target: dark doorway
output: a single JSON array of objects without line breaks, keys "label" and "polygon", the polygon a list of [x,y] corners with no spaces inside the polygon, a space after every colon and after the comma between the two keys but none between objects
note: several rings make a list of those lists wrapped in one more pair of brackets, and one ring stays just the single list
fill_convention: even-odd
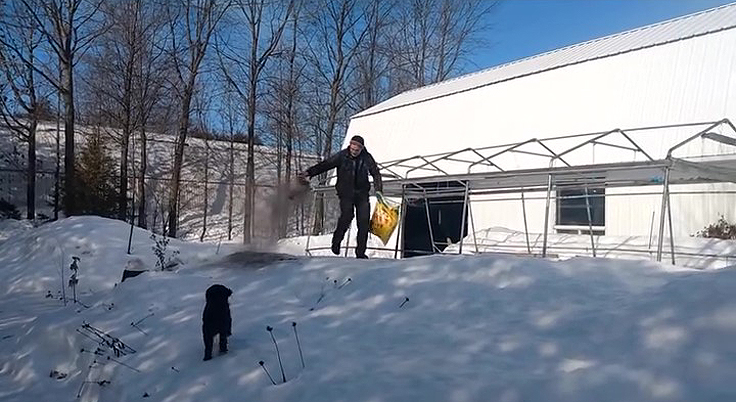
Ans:
[{"label": "dark doorway", "polygon": [[[451,182],[438,182],[407,185],[406,190],[415,191],[419,188],[424,189],[430,198],[421,198],[407,201],[404,220],[403,250],[402,257],[406,258],[416,256],[432,254],[443,251],[451,243],[458,243],[461,239],[461,233],[467,236],[468,232],[468,211],[464,220],[462,220],[465,184],[457,181]],[[444,193],[452,190],[452,194],[435,197],[430,195]]]}]

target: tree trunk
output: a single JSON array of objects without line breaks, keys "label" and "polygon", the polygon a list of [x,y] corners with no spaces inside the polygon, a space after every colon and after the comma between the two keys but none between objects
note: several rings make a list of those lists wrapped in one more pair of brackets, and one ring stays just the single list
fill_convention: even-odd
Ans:
[{"label": "tree trunk", "polygon": [[[277,124],[276,141],[277,139],[276,154],[276,192],[278,193],[283,188],[282,183],[289,179],[284,180],[283,171],[283,164],[284,132],[283,128],[284,124],[280,118]],[[276,216],[276,221],[271,221],[271,229],[270,227],[271,236],[278,240],[281,236],[284,217],[286,211],[280,211]]]},{"label": "tree trunk", "polygon": [[128,158],[130,138],[132,133],[131,121],[132,107],[131,109],[132,99],[132,82],[134,61],[132,55],[127,63],[127,68],[124,86],[123,101],[123,119],[122,138],[120,164],[120,178],[118,200],[118,219],[125,220],[127,213],[128,179]]},{"label": "tree trunk", "polygon": [[251,84],[251,95],[248,100],[248,150],[246,175],[247,179],[244,216],[244,243],[251,243],[253,234],[253,224],[252,219],[254,211],[255,199],[255,176],[254,159],[255,137],[255,80]]},{"label": "tree trunk", "polygon": [[[35,58],[31,51],[30,60],[31,65],[27,69],[27,78],[29,90],[30,119],[28,129],[27,180],[27,219],[34,220],[36,216],[35,209],[35,202],[36,194],[35,190],[36,184],[36,135],[38,123],[38,108],[34,75],[33,65]],[[31,37],[34,35],[31,32]]]},{"label": "tree trunk", "polygon": [[61,179],[60,164],[61,155],[60,157],[60,101],[60,92],[57,96],[57,103],[56,126],[55,141],[56,149],[55,168],[54,205],[54,221],[58,220],[60,207],[60,183]]},{"label": "tree trunk", "polygon": [[[291,183],[292,175],[293,143],[296,131],[296,124],[294,103],[296,95],[297,82],[295,60],[296,59],[299,10],[297,9],[293,19],[293,26],[291,48],[289,55],[289,80],[287,96],[286,119],[286,137],[285,174],[287,186]],[[286,237],[288,233],[288,228],[289,216],[297,211],[293,210],[288,213],[282,219],[280,230],[280,237]]]},{"label": "tree trunk", "polygon": [[172,183],[169,201],[168,231],[167,235],[170,237],[176,237],[178,220],[178,200],[180,185],[181,170],[183,162],[185,142],[187,138],[190,114],[190,107],[195,78],[196,76],[192,73],[188,84],[184,91],[181,108],[181,112],[179,120],[178,135],[175,151],[174,164],[172,174]]},{"label": "tree trunk", "polygon": [[203,220],[203,224],[202,231],[200,237],[200,242],[203,242],[205,236],[207,231],[208,203],[208,173],[209,167],[208,163],[209,155],[209,144],[207,138],[208,134],[205,134],[205,151],[204,174],[204,197]]},{"label": "tree trunk", "polygon": [[145,229],[147,228],[146,205],[145,177],[147,172],[147,136],[144,125],[141,129],[141,156],[140,177],[138,182],[139,190],[138,220],[138,226]]},{"label": "tree trunk", "polygon": [[[292,130],[291,123],[289,120],[289,127],[287,128],[288,132],[286,140],[285,169],[285,182],[288,187],[291,182],[292,170],[291,166],[292,150]],[[288,213],[283,216],[280,223],[279,234],[280,238],[286,237],[288,233],[288,227],[289,217],[293,211],[287,211]]]},{"label": "tree trunk", "polygon": [[61,67],[62,80],[61,87],[61,92],[65,108],[64,123],[65,149],[64,160],[64,203],[67,216],[73,215],[77,212],[76,205],[76,191],[74,158],[75,150],[75,112],[73,90],[72,64],[71,55],[67,55],[66,61],[62,60]]},{"label": "tree trunk", "polygon": [[230,159],[229,190],[228,220],[228,240],[232,240],[233,218],[233,203],[234,181],[235,174],[234,171],[234,140],[233,136],[232,121],[230,127],[230,151],[229,155]]},{"label": "tree trunk", "polygon": [[127,213],[128,177],[128,161],[129,147],[130,131],[127,122],[123,128],[120,159],[120,168],[118,202],[118,220],[125,220]]},{"label": "tree trunk", "polygon": [[35,197],[36,175],[36,142],[37,120],[35,114],[29,123],[28,142],[28,152],[27,159],[28,163],[27,170],[27,219],[31,220],[35,219]]}]

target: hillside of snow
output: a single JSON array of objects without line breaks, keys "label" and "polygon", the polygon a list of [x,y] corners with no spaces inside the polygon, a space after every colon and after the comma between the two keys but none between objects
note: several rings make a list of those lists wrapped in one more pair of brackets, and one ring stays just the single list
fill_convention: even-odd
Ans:
[{"label": "hillside of snow", "polygon": [[[247,143],[233,142],[233,166],[230,162],[230,142],[226,140],[206,140],[190,136],[186,142],[182,172],[182,185],[179,206],[179,237],[191,240],[199,239],[202,234],[206,216],[207,229],[204,234],[205,239],[211,241],[227,240],[229,215],[232,208],[232,238],[242,240],[244,199],[245,195]],[[148,227],[162,233],[167,210],[175,136],[161,133],[147,133],[146,202]],[[26,209],[26,159],[27,145],[6,129],[0,128],[0,186],[0,197],[16,206],[24,217]],[[36,203],[37,213],[52,217],[56,162],[56,125],[49,122],[39,124],[37,135],[37,164]],[[273,216],[274,193],[277,189],[276,149],[260,144],[255,150],[256,192],[256,215],[261,216]],[[105,134],[109,154],[119,169],[120,153],[119,145],[111,139],[120,137],[119,130],[103,127],[78,125],[75,139],[78,152],[84,147],[88,135],[100,130]],[[142,200],[133,179],[141,174],[140,138],[131,139],[131,162],[129,166],[129,196],[138,205]],[[292,158],[293,174],[318,161],[313,155],[299,153]],[[289,231],[295,232],[299,213],[292,211],[293,205],[289,205],[276,212],[290,217]],[[260,219],[255,222],[256,233],[268,233],[273,229],[271,219]],[[63,173],[64,142],[62,133],[60,152],[62,177]],[[233,175],[232,206],[230,199],[231,166]]]},{"label": "hillside of snow", "polygon": [[[736,269],[695,270],[643,261],[579,258],[558,261],[502,255],[460,256],[441,255],[401,260],[310,257],[255,252],[234,246],[170,241],[167,252],[179,251],[174,269],[157,271],[149,232],[134,228],[132,254],[126,254],[130,227],[122,222],[93,217],[75,217],[33,228],[0,224],[0,260],[0,400],[5,401],[376,401],[736,401]],[[230,353],[202,362],[201,318],[205,289],[216,282],[234,290],[230,300],[233,322]],[[72,288],[65,287],[67,306],[61,301],[61,271],[68,281],[71,256],[79,256],[78,304],[72,301]],[[126,265],[151,270],[119,283]],[[275,350],[274,339],[278,344],[283,373]],[[263,361],[276,386],[258,363]],[[273,327],[273,341],[266,326]]]}]

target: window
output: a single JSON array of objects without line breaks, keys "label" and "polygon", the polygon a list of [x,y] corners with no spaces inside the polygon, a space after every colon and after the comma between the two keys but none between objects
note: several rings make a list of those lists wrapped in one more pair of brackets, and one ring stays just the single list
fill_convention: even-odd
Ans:
[{"label": "window", "polygon": [[[574,190],[559,190],[557,193],[557,212],[556,225],[564,227],[581,227],[578,233],[589,234],[588,221],[588,215],[586,207],[586,189],[576,189]],[[601,233],[605,226],[605,188],[589,188],[587,191],[588,197],[587,197],[590,208],[590,222],[594,228],[594,234],[604,234]],[[570,233],[571,230],[575,231],[576,228],[559,228],[558,233]]]}]

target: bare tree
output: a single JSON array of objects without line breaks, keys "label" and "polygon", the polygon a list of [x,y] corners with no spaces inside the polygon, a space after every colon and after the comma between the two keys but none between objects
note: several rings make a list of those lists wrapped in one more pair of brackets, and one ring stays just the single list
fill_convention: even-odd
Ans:
[{"label": "bare tree", "polygon": [[231,89],[228,87],[225,92],[224,99],[220,113],[224,122],[229,141],[228,157],[228,180],[229,184],[228,193],[229,200],[228,205],[228,240],[232,240],[233,220],[234,187],[235,175],[235,142],[237,113],[235,109],[235,103]]},{"label": "bare tree", "polygon": [[227,226],[228,240],[232,240],[233,222],[234,189],[235,185],[235,141],[242,129],[241,113],[239,113],[239,102],[236,95],[233,93],[233,89],[226,81],[222,86],[219,100],[218,113],[221,126],[220,131],[228,143],[227,179],[228,183],[228,221]]},{"label": "bare tree", "polygon": [[164,37],[165,19],[160,16],[156,17],[156,10],[155,3],[151,2],[151,25],[145,30],[146,34],[143,37],[143,49],[138,60],[137,72],[134,76],[134,102],[138,119],[138,124],[140,143],[140,160],[138,184],[138,227],[147,228],[147,207],[148,201],[145,178],[148,170],[148,157],[147,153],[148,139],[147,131],[154,109],[166,103],[167,95],[165,86],[168,78],[172,76],[173,71],[165,55],[165,49],[156,44],[160,42],[166,42]]},{"label": "bare tree", "polygon": [[137,132],[140,136],[140,169],[135,173],[141,173],[137,184],[138,196],[141,201],[138,205],[138,225],[146,228],[146,197],[145,176],[147,169],[147,141],[146,130],[153,108],[160,103],[164,79],[169,71],[165,62],[163,50],[156,44],[164,39],[165,20],[157,9],[158,4],[153,0],[108,0],[103,8],[110,21],[110,28],[96,43],[89,58],[89,67],[85,74],[91,102],[101,111],[100,122],[113,129],[111,134],[120,148],[118,192],[118,219],[125,220],[128,214],[129,170],[130,161],[135,159],[135,155],[130,156],[130,143]]},{"label": "bare tree", "polygon": [[[43,77],[60,92],[64,103],[64,128],[65,142],[64,165],[64,202],[67,215],[76,213],[74,168],[75,120],[74,91],[74,68],[80,55],[84,53],[90,43],[105,30],[104,25],[100,25],[96,18],[103,0],[18,0],[35,24],[48,47],[48,53],[57,57],[59,70],[59,76],[30,62],[19,49],[10,48],[20,60],[34,66],[34,70]],[[4,45],[10,45],[0,38]]]},{"label": "bare tree", "polygon": [[195,133],[196,137],[203,139],[204,145],[203,182],[203,196],[204,196],[202,208],[202,230],[200,234],[200,242],[203,242],[208,229],[209,191],[210,153],[210,140],[212,136],[207,119],[207,115],[212,100],[207,91],[200,90],[194,100],[195,104],[194,109],[196,113]]},{"label": "bare tree", "polygon": [[461,63],[467,55],[481,43],[481,36],[489,27],[488,16],[495,8],[499,1],[483,0],[411,0],[399,4],[396,8],[396,23],[392,25],[395,29],[391,33],[390,51],[392,59],[392,92],[395,93],[445,80],[453,73],[457,73],[462,68]]},{"label": "bare tree", "polygon": [[88,81],[94,94],[95,102],[99,105],[104,105],[102,112],[103,123],[121,131],[118,135],[113,135],[117,141],[120,148],[118,202],[118,219],[125,220],[127,215],[128,199],[128,170],[131,135],[139,125],[133,104],[134,80],[140,57],[145,45],[145,35],[148,34],[143,0],[109,1],[104,8],[110,19],[111,27],[100,39],[90,63],[91,70]]},{"label": "bare tree", "polygon": [[361,45],[361,50],[357,57],[357,72],[356,83],[358,95],[356,99],[355,110],[364,110],[387,98],[389,93],[382,82],[389,70],[390,52],[388,51],[390,38],[390,26],[396,22],[392,14],[399,2],[398,0],[375,0],[370,2],[365,6],[364,17],[368,29],[365,39]]},{"label": "bare tree", "polygon": [[[298,55],[300,13],[303,2],[297,2],[290,20],[285,29],[284,38],[268,74],[267,81],[267,89],[264,99],[264,110],[268,124],[267,128],[273,135],[272,141],[276,143],[276,150],[275,159],[277,188],[282,189],[284,184],[288,185],[293,172],[294,149],[295,139],[299,134],[298,112],[300,99],[300,85],[303,78],[305,63]],[[286,205],[279,205],[278,222],[274,222],[272,234],[283,238],[287,231],[287,224],[291,211],[286,210]]]},{"label": "bare tree", "polygon": [[[356,70],[355,59],[361,49],[361,45],[369,29],[364,22],[360,2],[356,0],[333,0],[324,4],[317,2],[309,9],[310,35],[315,35],[306,40],[312,75],[314,101],[310,102],[313,119],[312,125],[316,139],[316,150],[326,159],[333,151],[333,139],[338,126],[345,127],[348,111],[346,107],[356,94],[348,85]],[[314,234],[322,233],[324,221],[324,201],[321,197],[317,199],[314,227]],[[322,175],[321,181],[323,185],[326,175]]]},{"label": "bare tree", "polygon": [[[35,78],[35,69],[38,62],[36,53],[40,42],[40,36],[35,25],[26,9],[15,4],[10,7],[4,4],[0,4],[0,38],[0,66],[4,80],[0,80],[0,115],[5,123],[17,136],[20,140],[28,144],[27,155],[26,203],[27,207],[27,219],[35,219],[36,155],[36,132],[39,120],[40,104],[38,92],[38,84]],[[20,58],[16,52],[21,53]]]},{"label": "bare tree", "polygon": [[[251,243],[253,235],[253,215],[255,207],[255,132],[258,90],[261,74],[280,43],[283,32],[295,5],[295,0],[275,1],[252,0],[245,2],[237,2],[237,15],[246,25],[249,38],[238,38],[237,29],[230,33],[231,40],[217,47],[222,72],[229,83],[246,104],[248,143],[248,152],[246,170],[246,193],[244,209],[244,243]],[[245,39],[249,45],[245,52],[237,46],[238,39]]]},{"label": "bare tree", "polygon": [[231,1],[199,0],[181,0],[173,4],[169,3],[167,9],[169,16],[171,35],[171,52],[176,74],[176,81],[173,86],[177,93],[180,104],[177,141],[176,142],[168,209],[168,236],[176,237],[178,218],[178,202],[181,172],[184,154],[184,149],[190,123],[191,103],[201,66],[207,51],[211,37],[223,16],[230,6]]}]

